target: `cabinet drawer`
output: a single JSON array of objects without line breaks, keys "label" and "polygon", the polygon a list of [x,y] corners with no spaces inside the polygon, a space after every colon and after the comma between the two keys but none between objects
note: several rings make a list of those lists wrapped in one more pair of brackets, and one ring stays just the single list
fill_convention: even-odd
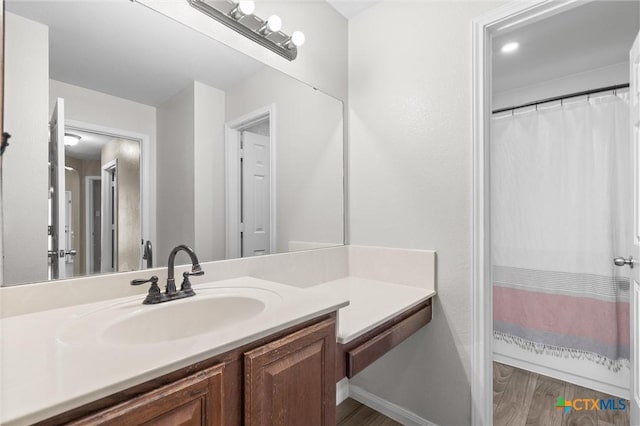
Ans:
[{"label": "cabinet drawer", "polygon": [[209,368],[170,384],[138,396],[131,400],[91,415],[71,423],[71,425],[122,425],[133,426],[137,425],[170,426],[178,425],[191,426],[205,425],[210,426],[217,426],[223,424],[222,416],[223,412],[222,402],[223,394],[222,384],[224,365],[220,364]]},{"label": "cabinet drawer", "polygon": [[350,378],[356,375],[372,363],[431,321],[432,317],[432,306],[430,300],[405,318],[385,329],[380,330],[372,336],[371,335],[363,341],[358,340],[355,347],[347,348],[346,353],[346,376]]}]

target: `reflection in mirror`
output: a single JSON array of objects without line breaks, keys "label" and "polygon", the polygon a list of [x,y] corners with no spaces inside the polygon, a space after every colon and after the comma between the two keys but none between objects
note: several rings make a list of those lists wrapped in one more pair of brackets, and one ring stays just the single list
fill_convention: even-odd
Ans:
[{"label": "reflection in mirror", "polygon": [[342,103],[140,4],[127,1],[85,2],[8,0],[6,6],[4,121],[13,142],[4,155],[3,178],[4,285],[133,270],[164,265],[171,248],[182,243],[193,246],[202,261],[268,254],[343,244],[343,180]]}]

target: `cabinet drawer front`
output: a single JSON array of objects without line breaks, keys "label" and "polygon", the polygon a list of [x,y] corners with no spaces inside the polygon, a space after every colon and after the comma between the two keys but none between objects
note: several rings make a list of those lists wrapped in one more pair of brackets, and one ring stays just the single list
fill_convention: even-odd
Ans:
[{"label": "cabinet drawer front", "polygon": [[347,377],[351,378],[368,366],[387,352],[399,344],[429,322],[432,317],[432,306],[430,304],[419,310],[403,320],[353,349],[347,351]]},{"label": "cabinet drawer front", "polygon": [[224,365],[217,365],[178,381],[141,395],[133,399],[89,416],[72,423],[72,425],[122,425],[133,426],[137,425],[170,426],[192,426],[203,425],[212,426],[223,425],[222,414],[223,387],[222,389]]},{"label": "cabinet drawer front", "polygon": [[295,425],[320,426],[335,426],[335,354],[336,350],[335,335],[336,324],[335,319],[331,318],[244,354],[245,371],[245,425],[250,426],[266,425],[283,426]]}]

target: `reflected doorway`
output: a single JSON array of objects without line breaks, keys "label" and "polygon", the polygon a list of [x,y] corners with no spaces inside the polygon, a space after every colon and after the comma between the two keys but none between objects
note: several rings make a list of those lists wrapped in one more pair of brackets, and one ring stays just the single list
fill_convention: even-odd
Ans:
[{"label": "reflected doorway", "polygon": [[225,179],[227,199],[226,208],[226,258],[259,256],[276,252],[275,245],[276,218],[275,175],[275,106],[271,105],[226,124],[226,174]]},{"label": "reflected doorway", "polygon": [[58,97],[50,124],[49,159],[49,275],[50,279],[69,278],[107,272],[120,272],[140,269],[142,264],[142,140],[125,135],[125,131],[120,132],[94,125],[64,119],[64,99]]}]

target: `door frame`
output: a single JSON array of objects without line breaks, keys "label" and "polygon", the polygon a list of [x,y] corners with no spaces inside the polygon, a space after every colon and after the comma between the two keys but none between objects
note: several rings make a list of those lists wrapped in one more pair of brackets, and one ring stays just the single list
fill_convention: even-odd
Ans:
[{"label": "door frame", "polygon": [[[118,160],[115,159],[106,163],[101,166],[101,257],[106,253],[113,252],[113,269],[109,266],[105,266],[105,262],[101,260],[101,273],[108,273],[118,272],[118,251],[112,248],[118,246],[118,218],[117,214],[118,210],[118,180],[117,176],[118,166]],[[113,238],[110,237],[111,233],[109,221],[107,219],[111,218],[110,211],[111,209],[114,213],[115,230]],[[112,174],[115,182],[115,196],[110,196],[111,185],[110,178]]]},{"label": "door frame", "polygon": [[270,161],[270,231],[269,239],[270,254],[276,253],[276,141],[276,104],[271,104],[253,111],[238,118],[225,123],[225,251],[225,259],[231,259],[241,257],[240,230],[240,222],[241,200],[240,194],[241,184],[241,171],[239,165],[241,132],[256,123],[268,119],[269,123]]},{"label": "door frame", "polygon": [[87,275],[90,273],[93,259],[93,250],[92,237],[89,231],[93,229],[94,221],[93,209],[89,209],[93,206],[93,181],[101,181],[101,176],[85,176],[85,203],[84,207],[85,213],[85,230],[84,228],[85,236],[85,270]]},{"label": "door frame", "polygon": [[493,425],[493,323],[491,259],[490,188],[490,124],[492,109],[491,57],[492,51],[492,36],[502,31],[518,28],[585,4],[594,0],[529,0],[510,2],[472,20],[472,144],[473,148],[472,165],[472,221],[471,225],[472,251],[471,255],[472,311],[471,396],[472,425]]},{"label": "door frame", "polygon": [[71,119],[65,119],[65,129],[95,133],[112,137],[138,141],[140,145],[140,203],[139,208],[141,213],[140,218],[140,223],[141,239],[139,261],[139,269],[143,269],[144,262],[142,258],[144,248],[142,242],[147,240],[156,241],[156,202],[155,179],[151,179],[155,174],[155,150],[151,149],[150,138],[148,135],[127,130],[105,126],[95,124]]}]

